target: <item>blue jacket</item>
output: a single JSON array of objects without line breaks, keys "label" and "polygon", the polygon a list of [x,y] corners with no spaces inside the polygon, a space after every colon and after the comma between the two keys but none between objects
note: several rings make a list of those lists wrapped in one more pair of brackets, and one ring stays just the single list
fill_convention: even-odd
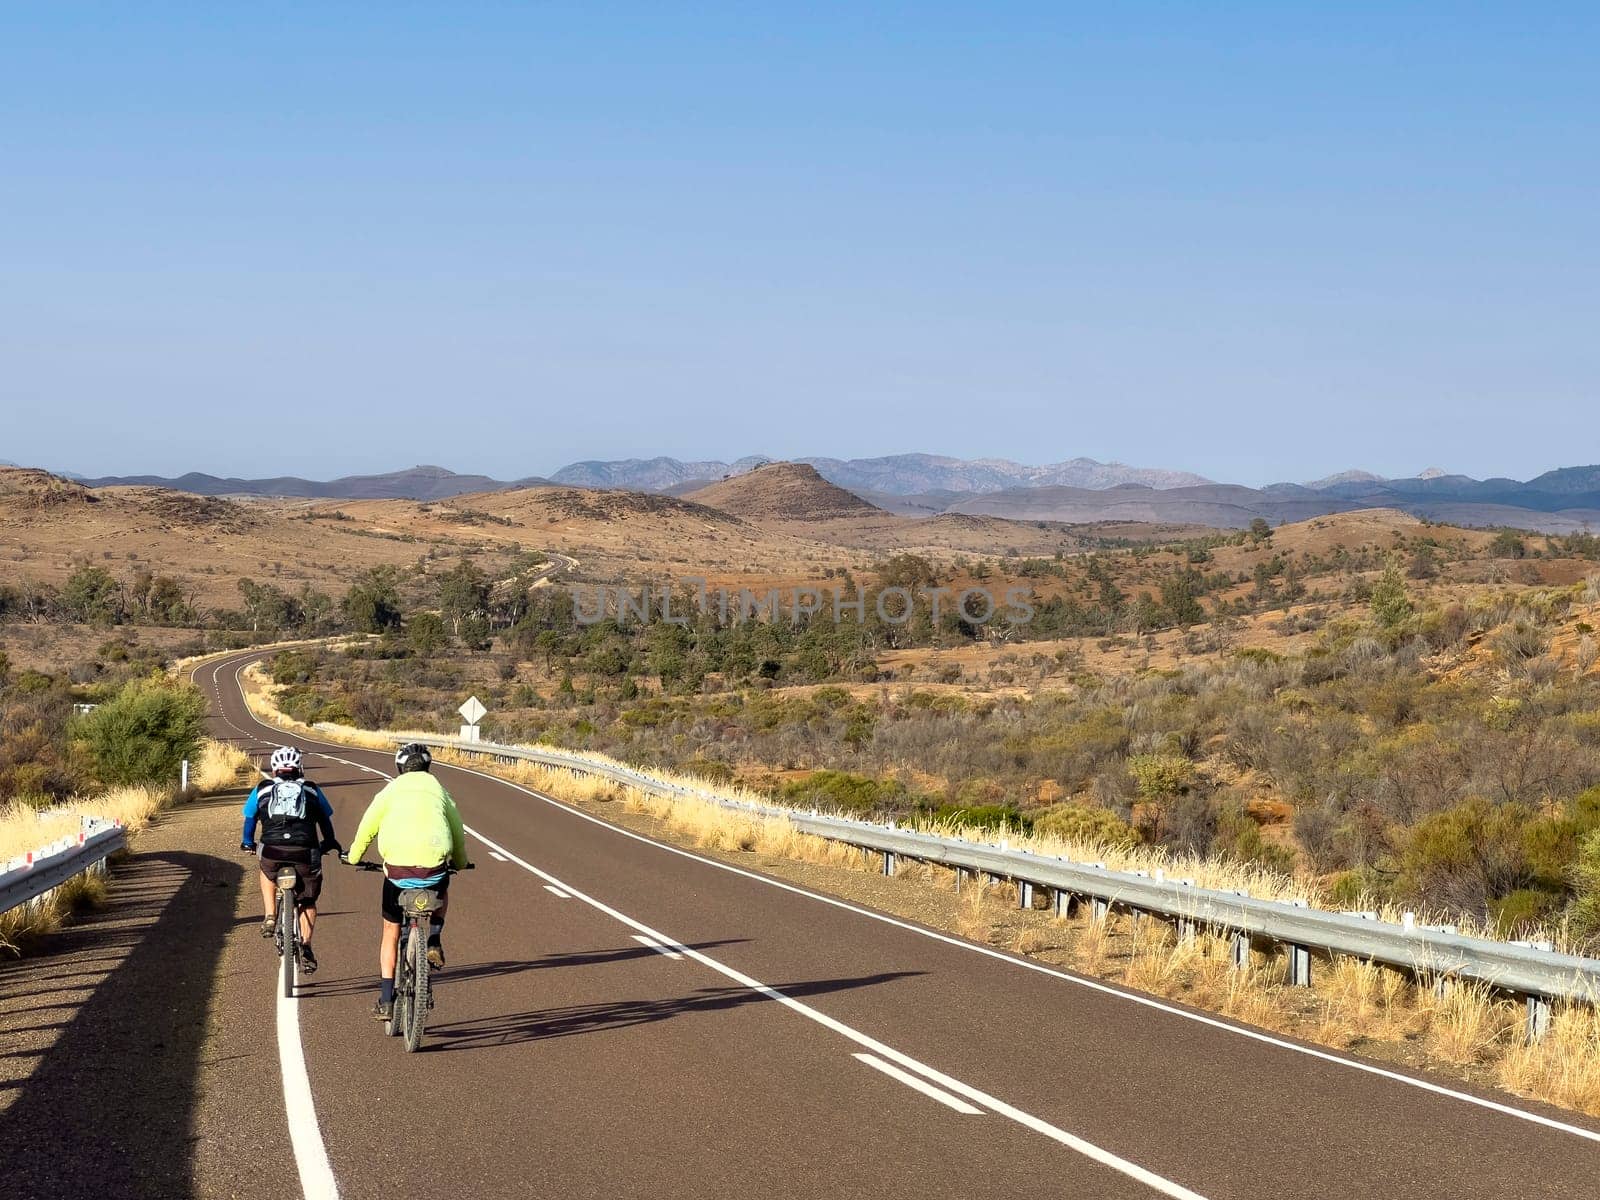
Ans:
[{"label": "blue jacket", "polygon": [[253,788],[243,807],[242,843],[255,843],[257,824],[265,825],[262,840],[264,844],[314,847],[319,844],[319,831],[323,845],[336,842],[332,807],[320,787],[304,777],[294,780],[304,788],[306,818],[299,820],[270,817],[265,809],[277,780],[263,780]]}]

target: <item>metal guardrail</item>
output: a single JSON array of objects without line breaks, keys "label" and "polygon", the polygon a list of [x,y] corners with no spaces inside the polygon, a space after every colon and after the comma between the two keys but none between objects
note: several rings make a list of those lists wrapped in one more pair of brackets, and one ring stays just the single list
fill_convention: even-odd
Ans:
[{"label": "metal guardrail", "polygon": [[1089,901],[1098,917],[1113,909],[1156,915],[1175,922],[1185,937],[1202,928],[1225,933],[1233,939],[1235,963],[1243,965],[1253,942],[1273,943],[1289,950],[1291,983],[1310,984],[1310,951],[1351,956],[1405,970],[1424,980],[1465,979],[1528,997],[1528,1036],[1536,1039],[1547,1029],[1551,999],[1600,1003],[1600,960],[1552,951],[1547,944],[1514,943],[1460,935],[1452,928],[1382,922],[1373,914],[1337,913],[1164,879],[985,844],[779,806],[743,803],[564,752],[437,737],[412,737],[423,744],[491,758],[533,762],[581,774],[596,775],[664,796],[685,796],[727,808],[788,820],[798,831],[884,855],[884,871],[889,874],[900,857],[1017,882],[1022,904],[1032,907],[1034,889],[1049,889],[1062,915],[1077,901]]},{"label": "metal guardrail", "polygon": [[59,886],[74,876],[90,869],[103,869],[104,859],[127,846],[126,831],[120,824],[85,816],[78,836],[64,838],[0,865],[0,913],[32,901]]}]

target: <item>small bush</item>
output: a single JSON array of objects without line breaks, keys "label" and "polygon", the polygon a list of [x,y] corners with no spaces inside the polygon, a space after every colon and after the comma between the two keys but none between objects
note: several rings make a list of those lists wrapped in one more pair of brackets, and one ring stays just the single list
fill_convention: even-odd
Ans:
[{"label": "small bush", "polygon": [[205,699],[196,688],[153,677],[129,682],[113,699],[95,709],[80,722],[79,729],[100,780],[111,787],[170,782],[178,777],[182,760],[196,756],[204,734]]},{"label": "small bush", "polygon": [[1037,835],[1056,837],[1066,841],[1113,847],[1131,847],[1139,841],[1133,829],[1115,814],[1107,810],[1088,806],[1067,804],[1055,807],[1035,817],[1033,821],[1033,832]]}]

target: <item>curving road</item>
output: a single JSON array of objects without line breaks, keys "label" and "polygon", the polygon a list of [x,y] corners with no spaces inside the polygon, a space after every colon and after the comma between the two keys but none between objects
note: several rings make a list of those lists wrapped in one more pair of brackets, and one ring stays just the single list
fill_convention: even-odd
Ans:
[{"label": "curving road", "polygon": [[[457,879],[446,941],[450,956],[424,1052],[406,1056],[367,1014],[374,995],[377,889],[374,877],[330,868],[316,940],[323,968],[292,1003],[274,999],[272,955],[261,953],[225,1021],[276,1036],[283,1078],[263,1079],[255,1154],[295,1170],[243,1172],[266,1196],[292,1195],[295,1172],[305,1196],[790,1197],[1047,1195],[1069,1197],[1562,1197],[1592,1194],[1600,1164],[1600,1123],[1360,1062],[1020,959],[641,837],[502,781],[456,767],[437,768],[467,821],[477,872]],[[310,773],[327,787],[344,840],[391,763],[388,755],[304,742]],[[216,734],[258,753],[281,738],[244,708],[236,674],[258,651],[202,664],[194,677],[212,701]]]}]

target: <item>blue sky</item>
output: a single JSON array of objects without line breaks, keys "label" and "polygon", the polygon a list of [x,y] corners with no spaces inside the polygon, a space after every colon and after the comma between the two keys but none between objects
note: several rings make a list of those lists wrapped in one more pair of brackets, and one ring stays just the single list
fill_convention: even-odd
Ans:
[{"label": "blue sky", "polygon": [[1083,454],[1249,482],[1308,478],[1356,465],[1399,475],[1427,466],[1520,476],[1600,457],[1593,406],[1600,397],[1600,106],[1594,5],[350,4],[14,4],[0,17],[0,458],[81,471],[341,474],[430,462],[509,477],[548,472],[577,457],[935,453],[1044,462]]}]

